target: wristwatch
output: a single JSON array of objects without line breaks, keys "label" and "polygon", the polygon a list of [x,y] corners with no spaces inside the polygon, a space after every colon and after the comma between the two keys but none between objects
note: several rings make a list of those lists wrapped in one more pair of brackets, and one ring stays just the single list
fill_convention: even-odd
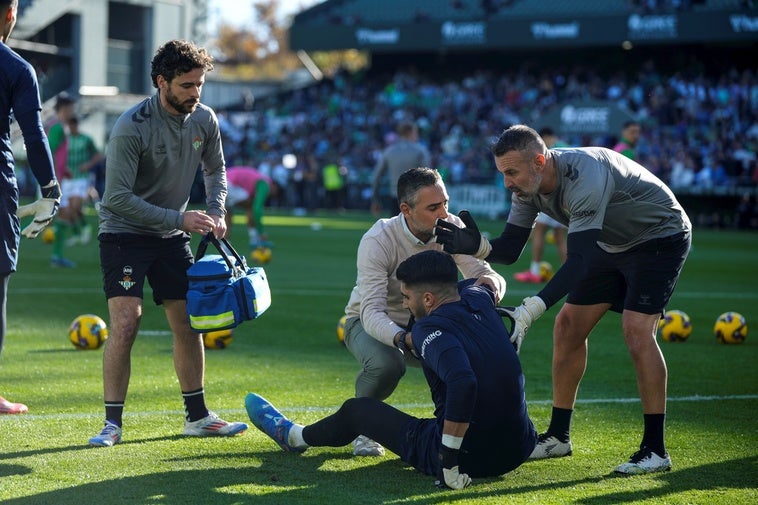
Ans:
[{"label": "wristwatch", "polygon": [[417,358],[418,357],[412,348],[408,346],[407,341],[408,332],[402,331],[397,333],[393,339],[394,344],[403,354],[408,353]]}]

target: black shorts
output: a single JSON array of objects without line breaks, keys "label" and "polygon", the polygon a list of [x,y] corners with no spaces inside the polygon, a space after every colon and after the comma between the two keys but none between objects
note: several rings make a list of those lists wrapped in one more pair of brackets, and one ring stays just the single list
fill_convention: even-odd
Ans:
[{"label": "black shorts", "polygon": [[663,313],[676,285],[691,244],[691,234],[683,232],[668,237],[647,241],[627,251],[619,253],[608,253],[601,250],[594,256],[589,272],[567,296],[566,302],[577,305],[590,305],[610,302],[612,311],[619,312],[630,310],[647,314]]},{"label": "black shorts", "polygon": [[[510,432],[504,435],[502,426],[486,429],[470,426],[462,446],[459,460],[461,472],[466,473],[472,477],[493,477],[502,475],[516,468],[526,461],[536,445],[537,434],[533,425],[530,421],[527,426],[523,426],[523,433]],[[441,436],[438,420],[434,419],[425,419],[411,418],[403,431],[400,443],[400,455],[401,459],[423,473],[435,476],[439,463],[439,448]]]},{"label": "black shorts", "polygon": [[143,285],[146,277],[153,290],[153,300],[158,306],[165,300],[185,300],[188,287],[187,270],[195,261],[189,245],[190,237],[185,233],[167,238],[125,233],[117,234],[104,233],[99,235],[100,247],[100,258],[106,299],[121,296],[126,296],[143,298]]},{"label": "black shorts", "polygon": [[8,184],[4,181],[0,183],[0,252],[0,275],[6,275],[16,271],[20,238],[20,226],[19,219],[16,215],[18,204],[18,189],[15,184]]}]

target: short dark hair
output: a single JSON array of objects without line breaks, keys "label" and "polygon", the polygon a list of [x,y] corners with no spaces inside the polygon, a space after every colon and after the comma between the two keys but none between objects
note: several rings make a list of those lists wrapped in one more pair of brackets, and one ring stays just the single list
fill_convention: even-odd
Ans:
[{"label": "short dark hair", "polygon": [[415,123],[408,121],[401,121],[397,126],[396,130],[399,135],[403,137],[409,137],[412,133],[416,131],[416,127]]},{"label": "short dark hair", "polygon": [[541,128],[538,133],[544,139],[545,136],[553,136],[555,135],[555,131],[551,127],[547,126],[542,128]]},{"label": "short dark hair", "polygon": [[502,132],[500,136],[491,148],[491,152],[495,157],[499,157],[511,151],[545,153],[547,148],[543,140],[537,131],[525,125],[513,125]]},{"label": "short dark hair", "polygon": [[436,250],[426,250],[413,255],[401,262],[396,271],[396,278],[410,288],[421,285],[437,285],[441,286],[452,287],[456,285],[458,280],[458,271],[457,266],[453,258],[450,254]]},{"label": "short dark hair", "polygon": [[62,90],[56,97],[56,101],[54,105],[54,109],[57,113],[63,106],[71,105],[75,103],[74,99],[66,92]]},{"label": "short dark hair", "polygon": [[166,81],[170,82],[177,76],[191,71],[198,68],[202,68],[205,72],[213,70],[213,59],[208,53],[205,48],[198,47],[192,42],[184,40],[171,40],[159,48],[156,52],[151,63],[151,77],[154,87],[158,88],[157,79],[160,74]]},{"label": "short dark hair", "polygon": [[416,167],[406,171],[398,177],[397,188],[397,194],[398,204],[406,203],[413,208],[417,201],[416,197],[419,190],[424,187],[432,186],[443,180],[437,170],[426,167]]}]

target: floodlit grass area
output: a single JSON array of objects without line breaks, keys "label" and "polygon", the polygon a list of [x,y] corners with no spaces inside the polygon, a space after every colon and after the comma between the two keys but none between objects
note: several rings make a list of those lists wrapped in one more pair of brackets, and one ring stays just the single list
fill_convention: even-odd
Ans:
[{"label": "floodlit grass area", "polygon": [[[29,405],[28,415],[0,416],[0,502],[7,505],[68,504],[437,504],[590,504],[646,503],[687,504],[758,504],[758,310],[758,253],[758,233],[696,230],[692,251],[669,308],[687,312],[695,329],[686,343],[661,343],[669,368],[667,443],[675,468],[669,473],[623,478],[611,475],[614,467],[635,452],[642,433],[642,416],[632,364],[621,337],[619,315],[607,314],[590,337],[588,369],[581,386],[572,428],[573,457],[531,462],[500,478],[480,479],[463,491],[438,491],[431,479],[407,467],[393,453],[380,458],[354,458],[350,447],[309,449],[303,456],[285,453],[254,427],[235,439],[182,438],[183,407],[173,367],[171,339],[162,309],[153,305],[148,288],[140,335],[132,351],[132,374],[124,421],[124,442],[112,448],[88,448],[87,439],[101,429],[103,415],[101,370],[102,350],[78,351],[68,342],[67,327],[77,315],[94,312],[108,321],[107,306],[102,291],[97,242],[66,250],[78,266],[71,270],[49,268],[50,245],[23,239],[18,272],[11,277],[8,301],[8,332],[0,366],[0,395]],[[274,245],[273,260],[265,266],[272,292],[272,307],[260,318],[237,327],[230,348],[207,352],[206,389],[208,406],[229,420],[248,421],[242,402],[247,392],[254,391],[265,396],[296,421],[307,424],[331,412],[352,394],[357,362],[337,340],[335,330],[355,279],[355,254],[359,238],[375,219],[367,214],[295,216],[273,214],[266,223]],[[557,306],[532,327],[521,350],[531,416],[541,432],[548,426],[551,404],[552,323]],[[410,369],[389,402],[417,416],[432,416],[431,403],[421,370]],[[718,315],[730,309],[744,314],[752,333],[743,345],[728,346],[717,343],[711,330]],[[528,268],[528,248],[515,266],[494,265],[509,280],[505,304],[515,304],[540,288],[513,281],[513,273]],[[231,242],[242,252],[248,253],[244,223],[236,221]],[[480,228],[498,235],[503,223],[480,220]],[[558,267],[556,248],[548,246],[546,259]]]}]

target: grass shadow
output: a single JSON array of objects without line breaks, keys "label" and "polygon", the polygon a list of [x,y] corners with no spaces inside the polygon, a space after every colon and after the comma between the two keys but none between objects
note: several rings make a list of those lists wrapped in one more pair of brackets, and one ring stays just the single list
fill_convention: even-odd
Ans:
[{"label": "grass shadow", "polygon": [[32,469],[24,465],[12,464],[0,464],[0,478],[12,476],[17,475],[27,475],[32,473],[34,471]]},{"label": "grass shadow", "polygon": [[[578,503],[593,505],[626,503],[637,502],[644,500],[658,500],[662,503],[666,501],[667,497],[690,490],[743,489],[754,489],[758,480],[758,455],[744,458],[708,464],[656,474],[654,478],[664,484],[652,489],[640,489],[599,495],[579,500]],[[631,479],[635,476],[620,476],[614,474],[608,478]]]},{"label": "grass shadow", "polygon": [[[108,450],[108,448],[94,447],[87,444],[78,444],[65,447],[54,447],[24,451],[6,452],[0,454],[0,460],[6,459],[10,460],[12,459],[23,458],[41,455],[54,454],[59,454],[72,451],[89,450]],[[140,444],[148,442],[173,441],[188,438],[180,434],[175,435],[169,435],[158,437],[152,437],[137,439],[122,440],[118,446],[124,446]]]},{"label": "grass shadow", "polygon": [[[320,454],[302,458],[287,454],[255,453],[254,458],[264,460],[258,467],[251,457],[251,465],[220,468],[159,472],[143,475],[110,479],[4,500],[3,505],[37,505],[41,503],[54,503],[58,505],[79,505],[93,502],[93,497],[97,497],[97,503],[118,505],[139,503],[194,504],[234,505],[244,503],[267,505],[292,503],[319,502],[319,496],[330,502],[337,488],[344,488],[346,482],[359,486],[372,479],[365,467],[344,471],[318,470],[326,461],[333,459],[331,454]],[[381,503],[400,499],[420,483],[418,474],[410,470],[404,479],[399,460],[386,460],[370,467],[369,472],[377,471],[381,474],[393,473],[397,478],[387,485],[371,486],[364,503]],[[233,493],[225,492],[225,488],[235,488]],[[351,494],[350,503],[361,503],[356,501]],[[426,485],[432,485],[428,477]]]}]

